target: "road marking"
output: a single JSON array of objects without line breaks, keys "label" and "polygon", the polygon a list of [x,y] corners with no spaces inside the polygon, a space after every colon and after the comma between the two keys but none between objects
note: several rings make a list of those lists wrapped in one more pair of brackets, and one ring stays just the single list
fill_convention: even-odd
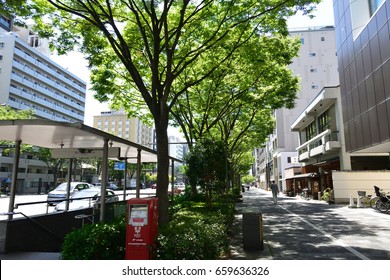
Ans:
[{"label": "road marking", "polygon": [[304,222],[313,228],[318,231],[326,237],[327,237],[332,240],[332,241],[338,245],[343,247],[347,250],[349,251],[356,256],[363,260],[370,260],[368,257],[361,253],[356,250],[343,242],[344,241],[339,240],[330,234],[329,234],[320,228],[310,222],[309,221],[294,213],[282,206],[278,204],[277,206],[278,206],[283,209],[287,212]]}]

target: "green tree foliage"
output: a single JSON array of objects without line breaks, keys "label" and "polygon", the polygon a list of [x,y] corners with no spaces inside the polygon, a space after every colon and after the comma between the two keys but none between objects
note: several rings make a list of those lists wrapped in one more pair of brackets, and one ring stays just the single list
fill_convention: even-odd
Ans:
[{"label": "green tree foliage", "polygon": [[[75,44],[80,44],[82,50],[86,55],[93,74],[92,81],[99,100],[111,100],[115,106],[123,107],[130,113],[151,116],[155,126],[158,157],[158,173],[159,221],[161,225],[168,222],[168,169],[169,165],[167,128],[172,111],[183,95],[199,84],[216,77],[214,73],[223,73],[222,69],[238,69],[251,75],[250,71],[256,69],[256,55],[253,55],[252,67],[246,70],[240,65],[234,65],[242,57],[249,59],[250,51],[246,46],[252,44],[253,38],[265,35],[287,35],[285,18],[300,10],[307,12],[313,7],[311,3],[320,0],[229,0],[225,1],[209,0],[173,0],[157,1],[135,0],[104,1],[90,0],[32,0],[28,2],[37,24],[40,35],[52,36],[52,43],[60,53],[72,49]],[[270,74],[277,80],[281,75],[276,64],[273,72],[269,67]],[[264,89],[257,94],[277,94],[281,91]],[[13,12],[18,13],[18,6],[13,5],[13,1],[1,1],[14,8]],[[265,50],[251,47],[255,54],[266,52]],[[248,84],[253,83],[254,79],[249,79]],[[51,20],[45,25],[47,19]]]},{"label": "green tree foliage", "polygon": [[34,113],[33,110],[15,110],[9,106],[4,106],[0,105],[0,120],[6,120],[25,119],[30,119],[34,118],[33,113]]}]

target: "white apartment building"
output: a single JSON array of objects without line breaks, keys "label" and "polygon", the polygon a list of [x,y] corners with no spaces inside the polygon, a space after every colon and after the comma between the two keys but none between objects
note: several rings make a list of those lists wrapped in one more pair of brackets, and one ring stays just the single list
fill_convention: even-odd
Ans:
[{"label": "white apartment building", "polygon": [[44,43],[34,34],[30,32],[26,34],[26,30],[21,30],[19,36],[17,32],[7,32],[0,30],[0,104],[6,104],[15,109],[33,109],[36,117],[57,121],[76,122],[83,122],[86,96],[86,83],[82,80],[50,59],[46,54],[40,52],[37,48],[41,50],[48,51]]},{"label": "white apartment building", "polygon": [[322,88],[326,87],[339,86],[338,60],[337,62],[335,27],[326,27],[320,27],[310,28],[303,30],[290,30],[290,36],[294,37],[299,36],[301,43],[301,47],[299,52],[299,56],[295,58],[289,68],[301,79],[300,90],[297,94],[295,108],[291,109],[280,109],[275,111],[276,126],[273,134],[269,136],[269,140],[263,148],[256,152],[261,157],[256,160],[255,172],[261,188],[266,188],[271,180],[275,180],[282,191],[286,189],[285,174],[285,170],[300,166],[296,149],[299,145],[298,137],[297,133],[291,131],[291,125],[298,117]]},{"label": "white apartment building", "polygon": [[[22,29],[12,26],[12,20],[0,14],[0,106],[7,105],[15,109],[33,109],[36,117],[57,121],[76,122],[83,122],[84,118],[86,91],[86,83],[76,76],[50,59],[50,53],[47,42],[41,39],[28,29]],[[39,190],[43,192],[47,191],[49,186],[53,188],[53,176],[45,163],[26,154],[21,155],[17,185],[17,193],[35,193]],[[2,187],[9,186],[12,176],[13,156],[12,151],[8,154],[4,153],[4,149],[0,146],[0,183]]]},{"label": "white apartment building", "polygon": [[154,131],[153,128],[147,125],[142,122],[137,118],[128,118],[125,112],[123,111],[106,111],[102,112],[98,115],[93,117],[93,127],[103,131],[117,136],[146,147],[152,148],[153,142],[153,135]]}]

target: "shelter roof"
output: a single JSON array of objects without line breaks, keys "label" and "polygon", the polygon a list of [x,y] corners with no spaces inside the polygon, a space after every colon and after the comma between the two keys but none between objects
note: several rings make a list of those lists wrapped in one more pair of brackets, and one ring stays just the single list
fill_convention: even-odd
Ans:
[{"label": "shelter roof", "polygon": [[[120,157],[124,158],[128,158],[128,162],[136,163],[138,149],[141,149],[141,162],[157,162],[157,152],[149,148],[94,128],[80,123],[57,122],[43,119],[29,119],[25,120],[0,120],[0,140],[16,141],[21,140],[23,144],[28,144],[52,149],[59,148],[92,149],[101,149],[104,145],[105,138],[109,140],[109,147],[120,147]],[[182,161],[171,157],[174,161]]]}]

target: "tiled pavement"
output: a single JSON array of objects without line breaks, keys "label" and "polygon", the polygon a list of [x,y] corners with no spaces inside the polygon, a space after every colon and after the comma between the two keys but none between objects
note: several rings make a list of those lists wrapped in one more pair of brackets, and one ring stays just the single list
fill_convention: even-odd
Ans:
[{"label": "tiled pavement", "polygon": [[[231,259],[296,260],[356,260],[361,259],[390,260],[390,213],[384,214],[369,208],[351,208],[346,205],[329,205],[325,202],[314,200],[303,200],[298,197],[288,197],[281,195],[278,199],[278,205],[273,204],[270,192],[258,189],[252,188],[243,194],[243,202],[236,205],[237,212],[234,229],[234,235],[231,241]],[[243,242],[242,235],[242,214],[247,212],[261,212],[263,220],[264,250],[260,251],[244,251],[242,247]]]}]

